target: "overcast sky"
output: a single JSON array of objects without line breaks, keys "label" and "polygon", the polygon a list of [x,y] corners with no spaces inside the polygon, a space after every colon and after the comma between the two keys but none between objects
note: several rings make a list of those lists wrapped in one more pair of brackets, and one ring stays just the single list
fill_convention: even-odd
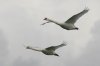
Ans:
[{"label": "overcast sky", "polygon": [[[100,24],[100,14],[99,16],[100,8],[100,1],[98,0],[73,0],[75,1],[71,0],[0,0],[0,66],[67,66],[100,66],[100,62],[99,64],[100,58],[100,48],[100,44],[99,46],[100,40],[99,42],[100,36],[99,37],[100,32],[99,28]],[[80,29],[78,31],[74,30],[69,31],[63,29],[57,25],[50,23],[43,26],[39,25],[45,22],[43,19],[46,17],[57,21],[59,22],[63,22],[73,15],[78,13],[82,11],[85,7],[86,5],[90,10],[90,11],[79,19],[75,25]],[[60,57],[51,56],[47,56],[41,53],[25,49],[26,48],[22,45],[28,45],[30,46],[43,48],[54,45],[58,45],[62,43],[64,41],[65,41],[69,44],[65,47],[61,48],[56,51],[60,56]]]}]

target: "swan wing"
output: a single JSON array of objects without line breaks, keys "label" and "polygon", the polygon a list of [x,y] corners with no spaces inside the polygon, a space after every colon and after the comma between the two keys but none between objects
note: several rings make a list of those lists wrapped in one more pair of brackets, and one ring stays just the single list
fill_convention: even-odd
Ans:
[{"label": "swan wing", "polygon": [[55,51],[57,49],[61,47],[66,46],[66,43],[64,41],[63,43],[57,46],[52,46],[45,49],[48,50]]},{"label": "swan wing", "polygon": [[66,21],[64,22],[66,23],[70,23],[74,24],[78,19],[89,11],[90,10],[86,7],[84,10],[79,13],[74,15]]}]

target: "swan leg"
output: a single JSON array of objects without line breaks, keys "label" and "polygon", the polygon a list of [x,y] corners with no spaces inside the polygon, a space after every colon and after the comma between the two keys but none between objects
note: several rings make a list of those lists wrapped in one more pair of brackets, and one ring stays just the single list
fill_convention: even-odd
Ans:
[{"label": "swan leg", "polygon": [[44,22],[46,23],[42,23],[41,25],[45,25],[47,23],[51,23],[49,22]]}]

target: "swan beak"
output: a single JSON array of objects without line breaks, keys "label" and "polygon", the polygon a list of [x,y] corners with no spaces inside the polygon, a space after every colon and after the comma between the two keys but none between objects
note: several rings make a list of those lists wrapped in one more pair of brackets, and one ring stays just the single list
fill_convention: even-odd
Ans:
[{"label": "swan beak", "polygon": [[45,20],[47,20],[47,18],[42,19]]}]

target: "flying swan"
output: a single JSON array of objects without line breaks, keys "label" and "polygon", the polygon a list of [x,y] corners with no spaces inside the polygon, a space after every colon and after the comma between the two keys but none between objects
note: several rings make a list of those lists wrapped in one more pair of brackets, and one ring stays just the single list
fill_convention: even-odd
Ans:
[{"label": "flying swan", "polygon": [[85,9],[79,13],[74,15],[66,21],[63,23],[59,23],[48,18],[44,18],[44,20],[48,21],[40,25],[43,25],[47,23],[51,23],[51,22],[56,24],[63,28],[63,29],[70,30],[78,30],[79,28],[74,25],[77,20],[82,16],[88,12],[89,10],[86,6]]},{"label": "flying swan", "polygon": [[27,46],[26,49],[30,49],[36,51],[44,53],[46,55],[50,55],[59,56],[56,52],[55,54],[55,50],[61,47],[66,46],[66,43],[64,41],[63,43],[57,46],[51,46],[47,48],[41,50],[37,49],[32,48],[34,47]]}]

